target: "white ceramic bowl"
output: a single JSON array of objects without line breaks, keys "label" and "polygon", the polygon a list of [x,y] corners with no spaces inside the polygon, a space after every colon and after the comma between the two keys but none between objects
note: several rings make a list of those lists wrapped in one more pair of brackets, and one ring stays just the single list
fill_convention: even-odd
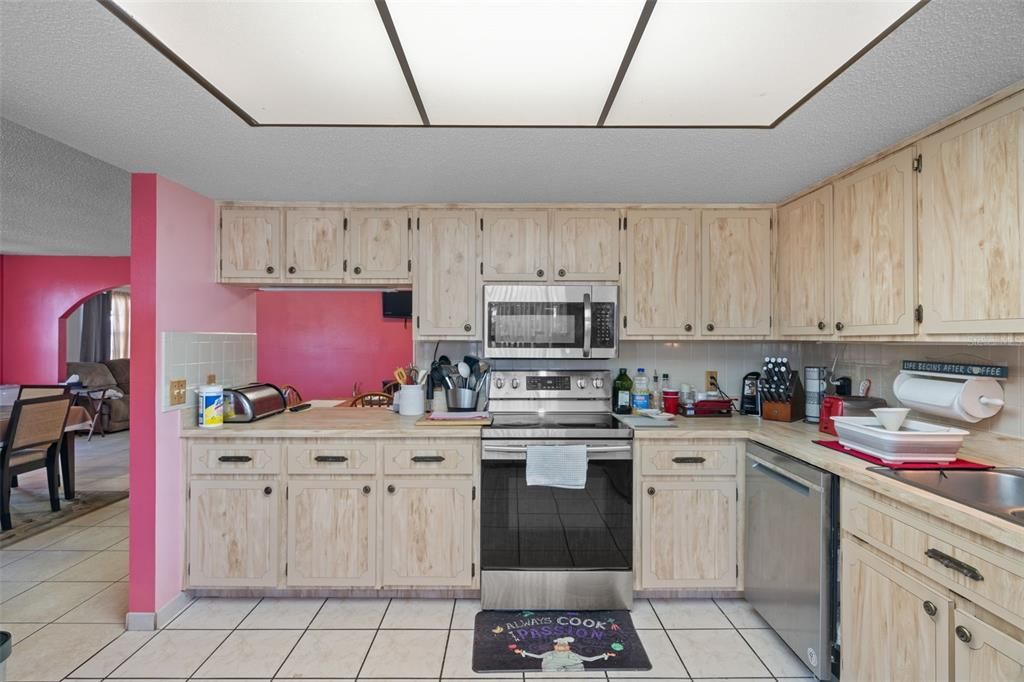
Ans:
[{"label": "white ceramic bowl", "polygon": [[875,408],[870,411],[886,430],[896,432],[900,429],[907,417],[910,409],[904,408]]}]

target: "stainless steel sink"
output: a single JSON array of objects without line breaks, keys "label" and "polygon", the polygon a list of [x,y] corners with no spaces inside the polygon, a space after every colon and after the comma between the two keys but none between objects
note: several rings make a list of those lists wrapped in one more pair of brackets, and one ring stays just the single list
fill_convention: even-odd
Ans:
[{"label": "stainless steel sink", "polygon": [[1001,468],[986,470],[896,470],[882,467],[873,467],[869,470],[919,488],[1024,526],[1024,468]]}]

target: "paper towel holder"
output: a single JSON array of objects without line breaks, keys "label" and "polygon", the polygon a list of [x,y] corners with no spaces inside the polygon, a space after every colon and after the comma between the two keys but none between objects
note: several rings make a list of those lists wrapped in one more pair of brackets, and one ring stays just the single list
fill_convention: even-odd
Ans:
[{"label": "paper towel holder", "polygon": [[901,404],[920,412],[973,423],[995,416],[1005,404],[1003,387],[998,382],[1004,378],[968,376],[957,374],[904,369],[897,376],[893,384],[894,395]]}]

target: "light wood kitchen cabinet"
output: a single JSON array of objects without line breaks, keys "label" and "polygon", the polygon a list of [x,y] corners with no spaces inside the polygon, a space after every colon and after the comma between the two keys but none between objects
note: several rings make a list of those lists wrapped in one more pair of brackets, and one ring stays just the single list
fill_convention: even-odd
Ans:
[{"label": "light wood kitchen cabinet", "polygon": [[417,249],[415,286],[413,291],[414,311],[416,318],[415,338],[451,338],[480,339],[480,286],[478,278],[478,248],[475,210],[446,210],[438,209],[421,211],[417,221]]},{"label": "light wood kitchen cabinet", "polygon": [[912,578],[850,540],[842,543],[841,616],[841,678],[867,682],[948,682],[950,675],[950,625],[952,602],[941,593]]},{"label": "light wood kitchen cabinet", "polygon": [[737,558],[737,497],[736,480],[670,480],[653,478],[641,480],[641,589],[676,588],[736,588],[738,579]]},{"label": "light wood kitchen cabinet", "polygon": [[352,284],[366,281],[406,283],[411,281],[410,239],[411,225],[409,211],[404,209],[354,209],[349,212],[348,225],[345,235],[347,260],[347,277]]},{"label": "light wood kitchen cabinet", "polygon": [[221,282],[270,282],[279,281],[283,275],[281,264],[282,227],[280,210],[268,208],[226,208],[221,211],[220,246],[220,266]]},{"label": "light wood kitchen cabinet", "polygon": [[277,585],[279,568],[278,562],[280,502],[283,491],[275,480],[191,480],[189,490],[189,521],[187,583],[194,587],[273,587]]},{"label": "light wood kitchen cabinet", "polygon": [[921,170],[919,181],[920,211],[920,285],[923,313],[922,332],[929,334],[960,333],[1024,333],[1024,94],[1018,94],[936,133],[920,142]]},{"label": "light wood kitchen cabinet", "polygon": [[625,217],[629,228],[625,231],[625,255],[623,267],[623,312],[621,338],[676,338],[696,334],[698,319],[698,298],[700,231],[699,210],[663,210],[630,210]]},{"label": "light wood kitchen cabinet", "polygon": [[481,248],[482,262],[482,278],[484,282],[518,281],[541,282],[550,278],[549,256],[550,252],[548,210],[535,210],[510,209],[506,210],[484,210],[481,219],[482,244]]},{"label": "light wood kitchen cabinet", "polygon": [[384,495],[383,510],[383,562],[382,582],[384,586],[429,586],[468,587],[473,585],[475,574],[473,562],[473,483],[471,479],[439,478],[421,476],[414,478],[387,477]]},{"label": "light wood kitchen cabinet", "polygon": [[915,333],[915,211],[914,148],[906,148],[845,176],[834,183],[834,257],[832,263],[834,290],[834,328],[840,336],[877,335],[907,335]]},{"label": "light wood kitchen cabinet", "polygon": [[701,336],[767,336],[771,331],[771,209],[714,209],[701,211]]},{"label": "light wood kitchen cabinet", "polygon": [[283,278],[287,280],[313,280],[331,282],[343,282],[345,277],[344,268],[344,216],[341,210],[309,209],[291,209],[285,211],[285,272]]},{"label": "light wood kitchen cabinet", "polygon": [[305,479],[289,481],[287,509],[287,584],[291,586],[375,586],[377,577],[376,571],[378,491],[373,477],[361,477],[351,480]]},{"label": "light wood kitchen cabinet", "polygon": [[805,336],[829,335],[833,334],[832,307],[832,262],[833,258],[832,229],[833,190],[831,184],[779,208],[775,267],[776,281],[775,326],[782,335]]},{"label": "light wood kitchen cabinet", "polygon": [[1024,679],[1024,641],[1017,639],[974,617],[956,609],[954,613],[954,679],[958,682],[1019,682]]},{"label": "light wood kitchen cabinet", "polygon": [[580,210],[556,210],[552,211],[551,258],[552,280],[557,281],[618,281],[620,258],[620,215],[618,210],[612,209]]}]

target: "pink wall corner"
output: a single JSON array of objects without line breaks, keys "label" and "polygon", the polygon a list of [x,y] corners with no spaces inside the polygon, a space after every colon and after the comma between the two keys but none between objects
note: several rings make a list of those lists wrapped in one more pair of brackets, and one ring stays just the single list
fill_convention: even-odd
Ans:
[{"label": "pink wall corner", "polygon": [[0,336],[0,383],[52,383],[66,378],[66,348],[64,319],[84,300],[96,293],[130,283],[130,257],[42,256],[0,255],[0,327],[4,331]]}]

